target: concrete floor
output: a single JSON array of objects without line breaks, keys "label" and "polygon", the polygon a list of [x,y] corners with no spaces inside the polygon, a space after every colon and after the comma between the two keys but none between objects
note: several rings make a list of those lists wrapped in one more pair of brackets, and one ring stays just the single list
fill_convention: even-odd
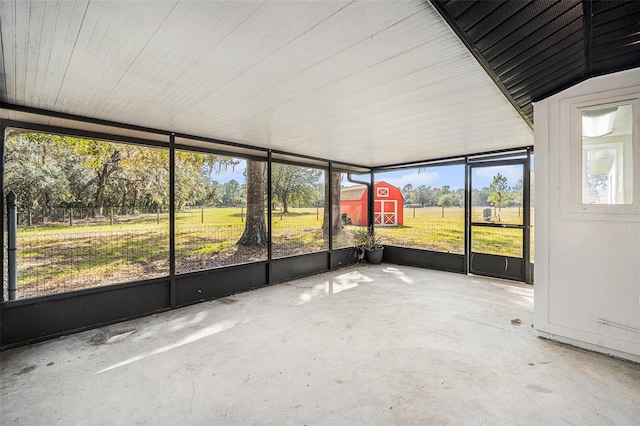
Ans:
[{"label": "concrete floor", "polygon": [[500,281],[393,265],[353,267],[74,335],[1,353],[1,425],[347,425],[516,424],[539,425],[640,425],[640,365],[538,339],[533,328],[533,287]]}]

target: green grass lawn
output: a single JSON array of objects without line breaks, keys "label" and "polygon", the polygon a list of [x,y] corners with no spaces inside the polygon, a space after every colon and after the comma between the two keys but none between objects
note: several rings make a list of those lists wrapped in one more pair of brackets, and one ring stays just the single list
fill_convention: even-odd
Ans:
[{"label": "green grass lawn", "polygon": [[409,247],[464,254],[464,209],[457,207],[445,208],[443,218],[443,209],[439,207],[428,207],[426,208],[405,208],[403,226],[376,226],[376,233],[380,234],[388,244]]},{"label": "green grass lawn", "polygon": [[[164,276],[169,274],[169,214],[142,214],[108,217],[95,220],[76,220],[72,227],[67,223],[49,223],[43,226],[20,227],[18,231],[18,273],[20,297],[43,295],[101,285]],[[176,213],[176,267],[178,273],[267,259],[267,248],[247,249],[236,245],[244,230],[244,208],[205,208]],[[405,209],[403,226],[391,227],[376,227],[376,232],[382,235],[388,244],[463,254],[464,250],[464,210],[457,207],[444,208],[444,218],[440,207]],[[278,211],[272,212],[273,256],[280,257],[329,249],[328,242],[322,232],[323,210],[314,208],[293,208],[287,215]],[[522,254],[521,231],[490,228],[474,228],[473,249],[481,252],[517,256]],[[343,234],[334,237],[334,248],[352,245],[351,239],[356,227],[347,225]],[[500,219],[505,223],[518,223],[517,209],[502,209]]]}]

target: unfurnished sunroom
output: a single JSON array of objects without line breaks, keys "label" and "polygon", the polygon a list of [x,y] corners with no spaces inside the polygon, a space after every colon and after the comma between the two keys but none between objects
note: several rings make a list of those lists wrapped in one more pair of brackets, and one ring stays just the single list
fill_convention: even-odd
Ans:
[{"label": "unfurnished sunroom", "polygon": [[[613,193],[617,175],[638,184],[638,3],[586,1],[477,2],[471,1],[393,2],[87,2],[0,2],[3,74],[0,83],[4,195],[16,194],[17,199],[3,197],[3,257],[2,346],[6,348],[220,297],[356,263],[353,237],[359,226],[343,222],[339,196],[344,187],[367,186],[368,228],[386,239],[384,262],[541,283],[546,300],[540,300],[547,336],[637,360],[639,355],[637,265],[637,203],[613,217],[626,228],[626,245],[614,248],[626,261],[620,289],[631,300],[620,317],[616,298],[588,325],[554,313],[567,288],[555,284],[555,265],[547,260],[553,247],[554,179],[568,159],[556,151],[553,114],[537,116],[534,139],[534,105],[574,89],[573,97],[606,91],[626,91],[618,116],[628,115],[630,152],[612,175],[598,172],[612,166],[608,149],[589,148],[590,188],[599,194],[607,174]],[[385,181],[402,191],[403,223],[382,227],[374,225],[374,184]],[[603,251],[612,242],[603,237],[596,245]],[[576,315],[595,311],[586,303]],[[596,117],[599,106],[584,111]],[[540,217],[545,233],[536,232]],[[582,262],[567,258],[578,270]],[[587,280],[587,288],[604,284]],[[546,145],[538,151],[539,134]],[[544,259],[541,270],[533,258]]]}]

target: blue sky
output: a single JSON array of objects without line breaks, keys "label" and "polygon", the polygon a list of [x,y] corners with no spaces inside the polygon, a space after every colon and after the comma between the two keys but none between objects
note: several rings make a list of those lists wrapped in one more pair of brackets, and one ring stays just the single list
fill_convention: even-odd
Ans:
[{"label": "blue sky", "polygon": [[[464,165],[459,165],[449,166],[429,167],[420,169],[416,168],[376,174],[376,181],[383,180],[401,189],[408,183],[412,184],[414,188],[421,185],[436,187],[448,185],[454,190],[464,187]],[[474,168],[473,181],[474,187],[479,188],[488,187],[494,176],[499,173],[507,177],[509,186],[515,185],[518,179],[522,177],[522,166],[495,166],[493,167],[482,167]],[[245,181],[244,172],[247,162],[243,161],[234,168],[229,168],[213,175],[211,179],[224,183],[234,179],[242,185]],[[343,187],[353,185],[346,180],[346,174],[342,182]],[[363,179],[362,176],[354,175],[354,179]]]},{"label": "blue sky", "polygon": [[376,181],[382,180],[401,189],[407,184],[411,184],[414,188],[422,185],[436,187],[441,187],[448,184],[453,190],[464,188],[464,166],[460,165],[455,166],[447,166],[433,167],[418,169],[410,169],[391,172],[380,173],[376,173]]},{"label": "blue sky", "polygon": [[211,179],[220,183],[225,183],[231,180],[235,180],[241,184],[245,183],[245,179],[244,172],[246,168],[246,161],[241,161],[241,163],[237,165],[233,168],[229,166],[226,170],[224,169],[217,173],[213,172],[211,176]]},{"label": "blue sky", "polygon": [[[464,165],[448,166],[430,167],[419,169],[410,169],[398,171],[381,173],[376,173],[376,180],[383,180],[401,189],[408,183],[412,184],[414,188],[421,185],[436,187],[441,187],[447,184],[453,190],[464,188]],[[522,178],[522,166],[493,166],[491,167],[482,167],[474,168],[472,177],[474,187],[479,188],[488,187],[494,176],[499,173],[507,177],[509,186],[515,185],[518,179]]]}]

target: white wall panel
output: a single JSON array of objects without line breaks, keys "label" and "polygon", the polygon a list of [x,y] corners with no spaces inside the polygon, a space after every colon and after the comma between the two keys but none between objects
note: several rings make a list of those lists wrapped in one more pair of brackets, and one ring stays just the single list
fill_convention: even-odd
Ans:
[{"label": "white wall panel", "polygon": [[[571,164],[566,146],[571,143],[565,132],[570,124],[567,114],[563,114],[561,104],[592,94],[594,105],[602,103],[616,91],[625,91],[640,96],[640,68],[589,80],[535,104],[536,198],[535,326],[541,335],[587,348],[640,361],[640,223],[635,214],[629,213],[633,206],[610,206],[607,214],[595,215],[564,212],[569,208],[563,201],[570,195],[571,187],[564,177]],[[633,186],[640,185],[639,155],[636,151]],[[611,321],[628,329],[602,324],[599,320]],[[634,132],[638,132],[640,125],[636,120]]]}]

